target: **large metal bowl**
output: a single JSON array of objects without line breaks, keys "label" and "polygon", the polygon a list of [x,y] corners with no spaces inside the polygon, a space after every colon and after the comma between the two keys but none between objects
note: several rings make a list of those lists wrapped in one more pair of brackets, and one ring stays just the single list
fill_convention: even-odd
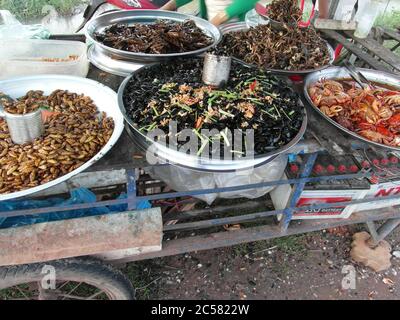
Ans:
[{"label": "large metal bowl", "polygon": [[[193,16],[175,12],[160,10],[132,10],[128,11],[118,11],[105,14],[99,16],[88,23],[86,31],[86,35],[89,40],[95,43],[96,47],[100,50],[104,51],[104,53],[116,59],[153,62],[167,59],[197,55],[206,51],[217,44],[221,38],[221,34],[218,28],[206,20]],[[182,53],[160,54],[155,54],[137,53],[120,50],[107,46],[95,40],[94,33],[103,31],[106,28],[114,24],[124,24],[131,25],[137,23],[150,24],[160,19],[181,22],[188,20],[193,20],[200,29],[214,40],[212,44],[201,49]]]},{"label": "large metal bowl", "polygon": [[[126,86],[132,77],[146,68],[152,68],[155,64],[142,67],[124,80],[118,91],[118,101],[120,109],[127,123],[126,128],[129,133],[139,146],[146,150],[151,151],[146,154],[153,154],[160,158],[173,164],[188,168],[195,170],[217,172],[228,172],[250,168],[259,166],[275,159],[278,155],[289,151],[292,147],[296,145],[303,136],[307,125],[307,115],[304,108],[302,125],[299,131],[289,144],[266,154],[258,155],[250,159],[246,158],[242,159],[228,160],[210,159],[186,154],[169,148],[161,144],[148,139],[135,125],[132,120],[127,114],[123,99],[124,93]],[[299,99],[299,104],[303,103]]]},{"label": "large metal bowl", "polygon": [[[354,132],[342,126],[333,119],[324,114],[319,108],[314,105],[310,96],[309,97],[308,89],[311,85],[322,79],[350,79],[350,75],[346,69],[341,67],[332,67],[322,71],[316,72],[307,76],[304,83],[304,95],[308,102],[316,112],[329,122],[344,132],[355,138],[374,145],[388,149],[400,151],[400,147],[394,147],[379,143],[374,142],[361,136]],[[369,69],[357,68],[366,78],[372,82],[384,85],[388,85],[400,89],[400,77],[389,73]]]},{"label": "large metal bowl", "polygon": [[97,154],[80,167],[67,174],[60,177],[49,182],[35,187],[20,191],[6,194],[0,194],[0,201],[7,200],[30,195],[54,186],[65,181],[88,168],[105,155],[115,144],[123,131],[124,125],[123,117],[117,105],[117,95],[114,91],[102,84],[95,81],[79,77],[55,75],[42,75],[38,76],[33,76],[0,81],[0,90],[6,93],[13,98],[17,98],[26,94],[30,90],[42,90],[45,94],[49,94],[55,90],[61,89],[85,95],[91,97],[99,111],[104,111],[109,116],[113,118],[115,126],[113,133],[110,139]]},{"label": "large metal bowl", "polygon": [[138,61],[115,59],[107,54],[102,50],[94,44],[93,44],[88,47],[87,55],[90,62],[95,66],[101,70],[111,74],[117,75],[122,77],[126,77],[146,64],[146,63]]},{"label": "large metal bowl", "polygon": [[[328,64],[315,69],[299,70],[286,70],[278,69],[264,68],[264,69],[272,72],[277,74],[286,75],[306,75],[315,72],[323,70],[331,66],[335,58],[335,54],[333,48],[329,45],[327,41],[324,41],[329,52],[330,59]],[[227,33],[234,32],[245,31],[250,29],[245,22],[233,22],[235,23],[230,23],[220,26],[220,30],[223,35]],[[243,61],[237,58],[232,57],[235,60],[240,61],[244,64],[248,66],[254,66]]]}]

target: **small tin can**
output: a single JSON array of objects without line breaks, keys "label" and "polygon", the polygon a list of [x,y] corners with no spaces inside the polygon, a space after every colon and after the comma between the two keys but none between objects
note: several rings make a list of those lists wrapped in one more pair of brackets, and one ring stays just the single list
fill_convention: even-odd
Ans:
[{"label": "small tin can", "polygon": [[42,135],[44,131],[44,127],[42,117],[42,113],[41,108],[33,112],[21,115],[17,114],[12,114],[5,111],[0,102],[0,116],[4,117],[6,121],[12,141],[16,144],[24,144],[32,141]]},{"label": "small tin can", "polygon": [[221,56],[208,53],[205,56],[204,63],[202,79],[205,84],[215,87],[222,87],[228,82],[231,66],[231,57],[225,56]]}]

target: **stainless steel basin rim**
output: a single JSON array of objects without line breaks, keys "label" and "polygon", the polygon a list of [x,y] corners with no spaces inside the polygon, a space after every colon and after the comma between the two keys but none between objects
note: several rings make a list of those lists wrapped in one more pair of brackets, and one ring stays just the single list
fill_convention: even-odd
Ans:
[{"label": "stainless steel basin rim", "polygon": [[[113,55],[122,59],[141,61],[157,61],[174,58],[192,56],[200,54],[207,51],[214,46],[218,44],[222,36],[220,30],[215,26],[206,20],[193,16],[175,12],[160,10],[132,10],[128,11],[118,11],[105,14],[99,16],[88,23],[86,31],[87,38],[97,46],[110,55]],[[182,22],[188,19],[194,21],[199,28],[214,40],[212,44],[206,47],[196,50],[182,53],[160,54],[135,53],[117,49],[104,45],[95,39],[94,33],[101,31],[110,26],[116,23],[126,24],[139,23],[151,23],[160,19],[170,20],[178,22]]]},{"label": "stainless steel basin rim", "polygon": [[[289,151],[303,136],[307,126],[307,115],[304,109],[304,112],[302,124],[300,130],[291,142],[280,148],[266,154],[258,155],[251,159],[224,160],[204,158],[197,156],[189,155],[169,148],[159,143],[153,141],[149,141],[147,137],[137,129],[131,118],[127,114],[123,99],[125,89],[128,83],[133,76],[145,68],[150,68],[156,64],[156,63],[140,68],[124,80],[118,90],[118,101],[119,107],[128,125],[127,130],[131,130],[131,135],[143,149],[147,149],[152,146],[151,152],[156,153],[158,157],[162,158],[177,165],[196,170],[212,171],[219,172],[225,172],[245,169],[258,166],[274,159],[278,155]],[[299,98],[299,104],[302,104]]]}]

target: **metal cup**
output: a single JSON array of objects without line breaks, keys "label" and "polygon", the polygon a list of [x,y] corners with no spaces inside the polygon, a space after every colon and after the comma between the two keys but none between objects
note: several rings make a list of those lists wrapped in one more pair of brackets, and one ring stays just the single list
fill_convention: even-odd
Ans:
[{"label": "metal cup", "polygon": [[231,65],[231,57],[225,56],[220,56],[208,53],[205,56],[204,63],[202,79],[205,84],[215,87],[220,87],[224,86],[227,82],[229,78],[230,71]]},{"label": "metal cup", "polygon": [[24,144],[30,142],[39,137],[43,134],[44,128],[41,111],[40,109],[30,113],[22,115],[12,114],[5,111],[0,100],[0,117],[4,117],[7,123],[10,135],[13,143],[18,144]]}]

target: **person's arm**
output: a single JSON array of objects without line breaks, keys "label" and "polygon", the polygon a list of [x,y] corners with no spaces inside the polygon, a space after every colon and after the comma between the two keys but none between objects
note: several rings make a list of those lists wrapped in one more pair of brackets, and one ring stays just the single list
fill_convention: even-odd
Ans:
[{"label": "person's arm", "polygon": [[194,0],[170,0],[163,6],[159,9],[164,10],[173,11],[180,7],[189,3],[193,1]]},{"label": "person's arm", "polygon": [[318,0],[318,6],[319,14],[319,18],[324,19],[328,19],[329,17],[329,0]]},{"label": "person's arm", "polygon": [[225,11],[228,17],[228,19],[238,16],[249,11],[254,8],[258,1],[260,0],[234,0],[231,5],[227,7]]},{"label": "person's arm", "polygon": [[254,8],[256,4],[259,0],[234,0],[233,3],[226,8],[225,11],[218,13],[210,22],[217,26],[227,21],[232,18],[240,15]]}]

